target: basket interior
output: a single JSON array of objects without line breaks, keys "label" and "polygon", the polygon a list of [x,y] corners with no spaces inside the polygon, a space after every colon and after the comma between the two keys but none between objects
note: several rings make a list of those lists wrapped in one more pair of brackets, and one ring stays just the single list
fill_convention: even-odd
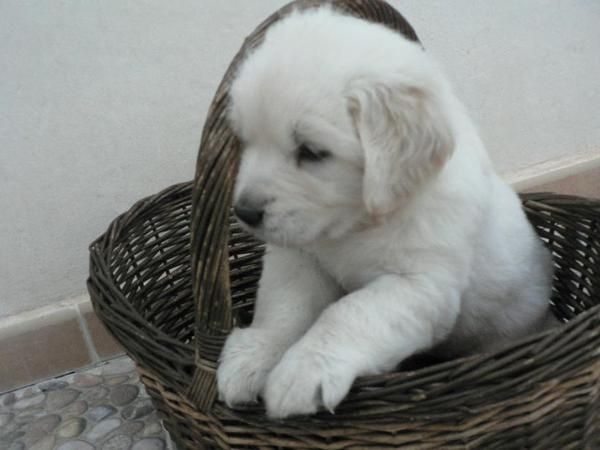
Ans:
[{"label": "basket interior", "polygon": [[[110,269],[114,282],[131,306],[142,318],[173,339],[188,344],[194,339],[194,325],[195,309],[192,292],[190,265],[190,223],[191,217],[190,198],[172,204],[164,210],[155,210],[152,215],[142,215],[135,219],[139,222],[122,229],[122,239],[117,240],[112,250]],[[235,326],[244,326],[251,322],[256,291],[261,272],[264,245],[246,233],[232,215],[230,221],[230,235],[229,252],[231,291]]]}]

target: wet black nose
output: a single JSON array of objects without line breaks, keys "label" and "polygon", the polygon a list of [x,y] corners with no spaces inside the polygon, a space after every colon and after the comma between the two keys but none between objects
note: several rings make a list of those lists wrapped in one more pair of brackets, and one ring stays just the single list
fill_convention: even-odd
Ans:
[{"label": "wet black nose", "polygon": [[259,226],[262,222],[264,214],[264,209],[258,209],[241,204],[236,204],[234,207],[234,211],[237,217],[242,221],[251,227],[255,227]]}]

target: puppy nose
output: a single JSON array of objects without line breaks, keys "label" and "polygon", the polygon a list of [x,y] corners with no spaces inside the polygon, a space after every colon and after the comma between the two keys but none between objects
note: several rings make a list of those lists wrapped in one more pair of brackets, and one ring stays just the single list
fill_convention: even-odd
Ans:
[{"label": "puppy nose", "polygon": [[239,203],[234,206],[234,211],[237,217],[242,221],[248,225],[252,227],[256,227],[260,225],[263,219],[264,214],[264,210],[255,208],[242,203]]}]

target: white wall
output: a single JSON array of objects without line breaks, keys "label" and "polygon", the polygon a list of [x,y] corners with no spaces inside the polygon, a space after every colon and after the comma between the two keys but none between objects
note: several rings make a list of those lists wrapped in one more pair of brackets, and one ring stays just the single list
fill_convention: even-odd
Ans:
[{"label": "white wall", "polygon": [[[42,1],[2,0],[0,10],[0,318],[84,292],[87,269],[87,244],[105,229],[111,219],[141,197],[193,176],[195,155],[206,110],[219,79],[242,40],[268,13],[287,2],[280,0],[165,0]],[[598,154],[600,147],[600,123],[597,112],[600,101],[600,1],[506,0],[499,2],[397,0],[393,2],[414,25],[426,47],[442,62],[478,122],[499,170],[510,173],[556,158]]]}]

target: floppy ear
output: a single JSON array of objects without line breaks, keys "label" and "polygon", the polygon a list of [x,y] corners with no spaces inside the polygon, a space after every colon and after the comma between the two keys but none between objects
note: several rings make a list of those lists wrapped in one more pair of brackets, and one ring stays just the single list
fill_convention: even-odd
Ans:
[{"label": "floppy ear", "polygon": [[376,80],[362,79],[353,81],[347,93],[349,111],[364,152],[363,198],[368,212],[375,217],[392,211],[402,204],[422,183],[440,171],[446,161],[453,153],[454,141],[450,126],[438,100],[433,93],[428,92],[425,88],[402,81],[392,79],[386,80]]}]

